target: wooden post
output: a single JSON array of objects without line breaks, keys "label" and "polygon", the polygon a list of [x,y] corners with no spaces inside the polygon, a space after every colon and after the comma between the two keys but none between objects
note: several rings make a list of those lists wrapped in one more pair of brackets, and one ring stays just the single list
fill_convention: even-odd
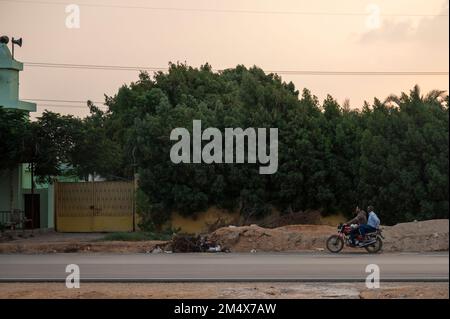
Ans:
[{"label": "wooden post", "polygon": [[34,164],[32,161],[31,166],[31,229],[33,233],[34,225],[34,192],[35,188],[34,179]]},{"label": "wooden post", "polygon": [[58,182],[56,178],[55,179],[53,182],[53,211],[54,229],[56,233],[58,231],[57,226],[57,186]]}]

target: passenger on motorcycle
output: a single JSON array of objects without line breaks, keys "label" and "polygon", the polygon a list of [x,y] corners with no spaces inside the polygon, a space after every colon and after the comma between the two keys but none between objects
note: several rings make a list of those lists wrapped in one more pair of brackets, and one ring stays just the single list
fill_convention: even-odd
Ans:
[{"label": "passenger on motorcycle", "polygon": [[352,219],[345,223],[353,228],[352,229],[350,233],[350,240],[353,245],[356,245],[355,238],[356,235],[358,231],[359,226],[365,224],[367,224],[367,221],[366,212],[358,207],[356,207],[355,212],[356,216]]},{"label": "passenger on motorcycle", "polygon": [[364,236],[368,233],[374,232],[378,229],[380,224],[380,220],[374,211],[374,207],[369,205],[367,209],[369,213],[368,215],[368,219],[367,224],[361,224],[359,228],[359,232],[364,239]]}]

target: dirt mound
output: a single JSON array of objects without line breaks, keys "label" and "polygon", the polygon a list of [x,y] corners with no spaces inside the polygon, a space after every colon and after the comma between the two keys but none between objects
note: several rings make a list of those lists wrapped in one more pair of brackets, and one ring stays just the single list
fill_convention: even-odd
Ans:
[{"label": "dirt mound", "polygon": [[[272,229],[264,228],[255,225],[238,227],[231,226],[221,228],[209,235],[209,239],[219,244],[225,249],[235,252],[267,251],[291,251],[324,250],[327,237],[336,232],[336,227],[321,225],[290,225]],[[449,244],[449,220],[445,219],[443,220],[432,220],[420,222],[404,223],[389,227],[383,227],[383,233],[385,237],[383,250],[388,252],[403,251],[411,252],[424,251],[437,251],[448,250]]]},{"label": "dirt mound", "polygon": [[383,227],[383,234],[385,238],[384,243],[384,251],[440,251],[449,249],[449,219],[439,219],[437,220],[432,220],[417,222],[402,223],[389,227]]},{"label": "dirt mound", "polygon": [[[255,225],[237,227],[231,226],[219,228],[208,236],[207,241],[220,245],[221,251],[242,252],[262,251],[271,252],[276,252],[325,250],[326,239],[332,234],[336,233],[336,227],[321,225],[291,225],[274,228],[265,228]],[[166,241],[141,241],[137,242],[115,241],[101,241],[93,240],[94,237],[85,238],[85,235],[61,234],[57,233],[0,243],[0,253],[90,253],[94,252],[127,253],[148,253],[159,247],[164,250],[171,250],[174,242]],[[442,219],[398,224],[390,227],[383,225],[384,244],[382,249],[386,252],[411,252],[446,251],[449,247],[449,219]]]},{"label": "dirt mound", "polygon": [[209,236],[209,239],[219,244],[226,249],[235,252],[249,252],[254,250],[259,251],[293,251],[310,250],[316,248],[323,248],[327,237],[336,229],[334,227],[313,225],[299,225],[285,226],[273,229],[263,228],[255,225],[250,226],[234,227],[231,226],[218,229]]}]

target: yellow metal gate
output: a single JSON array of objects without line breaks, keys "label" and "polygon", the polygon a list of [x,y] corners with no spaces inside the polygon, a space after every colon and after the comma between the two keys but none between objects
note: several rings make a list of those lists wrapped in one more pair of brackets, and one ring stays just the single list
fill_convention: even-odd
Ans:
[{"label": "yellow metal gate", "polygon": [[66,182],[62,183],[55,183],[55,204],[56,230],[60,232],[98,232],[129,231],[133,231],[134,187],[133,182]]}]

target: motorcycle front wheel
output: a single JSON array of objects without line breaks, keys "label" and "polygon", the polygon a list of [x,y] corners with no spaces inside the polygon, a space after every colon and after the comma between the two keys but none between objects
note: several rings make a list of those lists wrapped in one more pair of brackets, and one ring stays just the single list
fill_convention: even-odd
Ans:
[{"label": "motorcycle front wheel", "polygon": [[383,243],[382,242],[381,238],[377,236],[376,241],[374,244],[366,246],[365,248],[367,251],[368,252],[372,254],[379,253],[377,252],[381,251]]},{"label": "motorcycle front wheel", "polygon": [[342,238],[340,236],[336,235],[331,235],[327,240],[326,245],[328,250],[333,253],[337,253],[341,251],[342,250],[344,246],[344,242]]}]

